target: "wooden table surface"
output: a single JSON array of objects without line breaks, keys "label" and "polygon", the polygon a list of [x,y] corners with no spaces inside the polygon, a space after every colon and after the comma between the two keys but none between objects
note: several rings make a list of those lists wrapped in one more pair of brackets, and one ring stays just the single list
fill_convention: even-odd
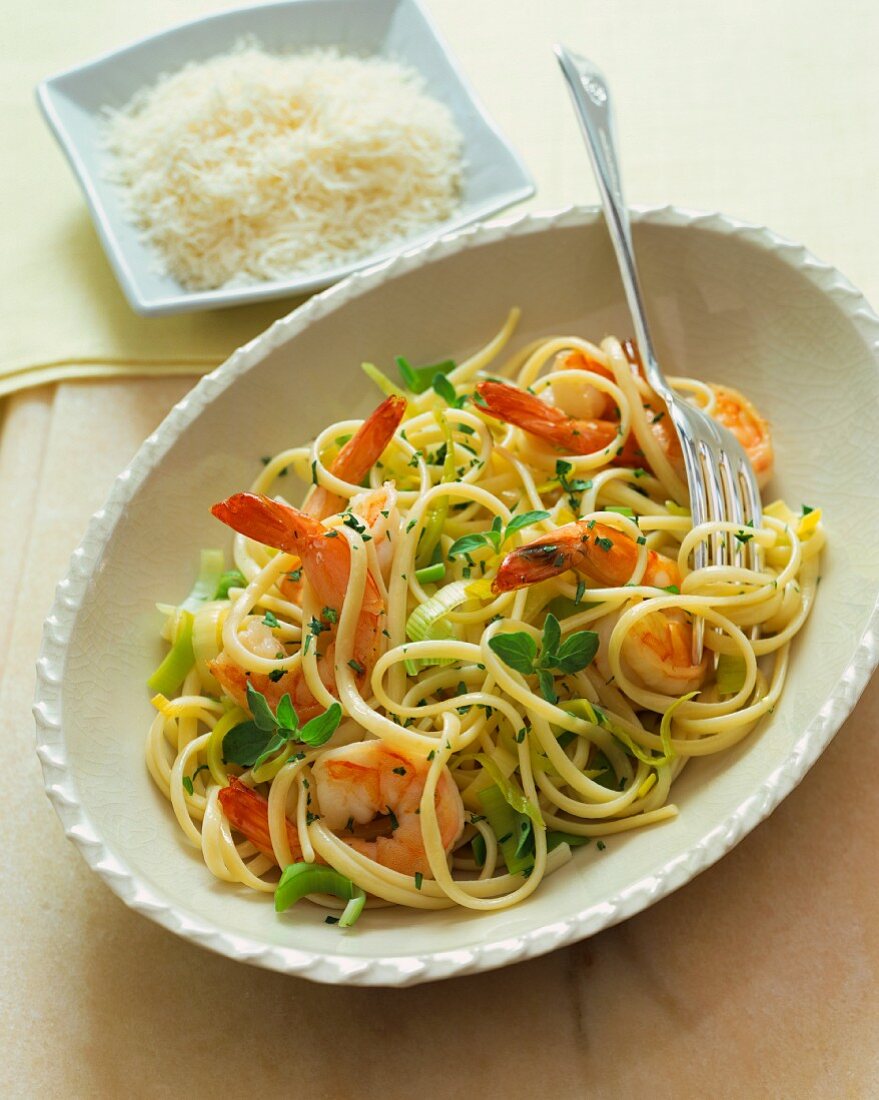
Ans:
[{"label": "wooden table surface", "polygon": [[[0,897],[0,1059],[3,1096],[257,1096],[269,1091],[321,1098],[596,1096],[867,1097],[879,1095],[879,787],[874,780],[879,684],[875,679],[823,758],[781,807],[720,863],[650,910],[582,944],[494,973],[400,991],[325,988],[233,963],[200,950],[128,910],[90,873],[65,836],[42,790],[30,708],[42,621],[72,550],[118,471],[191,382],[184,378],[68,383],[7,398],[0,437],[0,492],[5,535],[0,544],[0,742],[6,754],[0,824],[5,856]],[[595,199],[595,189],[548,48],[557,37],[600,61],[616,87],[628,198],[726,211],[770,226],[839,266],[875,303],[879,298],[879,225],[875,182],[879,168],[879,9],[873,4],[786,0],[719,5],[555,0],[538,6],[521,0],[431,0],[429,6],[479,93],[533,170],[539,189],[534,208]],[[94,54],[121,41],[104,1],[76,9],[76,18],[94,22]],[[142,34],[187,15],[182,5],[165,0],[142,12]]]}]

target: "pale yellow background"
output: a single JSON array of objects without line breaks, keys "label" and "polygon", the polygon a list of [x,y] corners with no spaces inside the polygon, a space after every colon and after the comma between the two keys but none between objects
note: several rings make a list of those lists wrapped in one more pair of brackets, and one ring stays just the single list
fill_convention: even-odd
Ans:
[{"label": "pale yellow background", "polygon": [[[181,378],[45,386],[7,399],[0,441],[0,628],[3,870],[0,882],[0,1096],[206,1096],[401,1097],[870,1097],[879,1094],[879,841],[876,682],[816,768],[774,815],[716,867],[648,912],[579,946],[497,973],[399,992],[321,988],[210,956],[130,912],[85,868],[42,793],[29,710],[41,622],[70,553],[117,471],[190,383]],[[879,8],[874,3],[801,0],[651,3],[641,0],[431,0],[431,10],[487,106],[524,156],[538,181],[537,207],[595,200],[595,190],[549,47],[557,37],[601,62],[616,92],[629,200],[718,209],[769,225],[838,265],[874,302],[879,301],[877,178],[879,174]],[[243,313],[159,321],[136,320],[124,307],[72,179],[34,108],[30,89],[39,77],[212,6],[208,0],[136,4],[115,0],[2,0],[0,173],[0,363],[119,357],[211,361],[285,309],[281,302]],[[121,718],[119,736],[138,739]]]}]

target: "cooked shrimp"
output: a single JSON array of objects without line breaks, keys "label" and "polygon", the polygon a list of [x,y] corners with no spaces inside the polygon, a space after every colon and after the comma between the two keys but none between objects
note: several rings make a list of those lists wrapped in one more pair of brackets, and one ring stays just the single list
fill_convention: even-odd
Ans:
[{"label": "cooked shrimp", "polygon": [[[370,859],[402,874],[432,877],[424,847],[419,806],[429,768],[427,761],[406,756],[377,740],[348,745],[322,754],[313,766],[319,812],[328,828],[340,835],[349,821],[364,825],[381,815],[389,815],[392,834],[369,840],[341,835],[346,843]],[[463,803],[457,787],[448,770],[444,768],[437,786],[435,804],[443,847],[448,854],[464,827]]]},{"label": "cooked shrimp", "polygon": [[[517,387],[486,381],[476,386],[485,402],[487,412],[501,420],[519,427],[570,454],[591,454],[613,443],[620,433],[617,421],[598,418],[577,418]],[[751,462],[759,484],[762,488],[772,474],[773,451],[769,426],[749,401],[732,388],[711,384],[717,399],[712,414],[713,418],[736,436]],[[650,402],[648,415],[650,431],[678,473],[685,476],[680,442],[662,401],[655,397]],[[630,432],[611,461],[614,465],[645,466],[646,460],[634,434]],[[586,407],[597,408],[588,392]],[[585,386],[584,390],[600,393],[595,387]],[[566,408],[573,408],[568,397],[565,402]]]},{"label": "cooked shrimp", "polygon": [[747,454],[755,473],[759,487],[764,488],[772,474],[774,455],[770,429],[767,421],[761,417],[754,405],[737,390],[717,384],[710,384],[716,399],[712,415],[715,420],[733,433]]},{"label": "cooked shrimp", "polygon": [[[626,534],[603,524],[585,519],[561,528],[507,554],[493,583],[495,592],[507,591],[550,578],[572,568],[603,586],[623,586],[632,576],[640,547]],[[695,666],[692,661],[692,628],[683,615],[658,611],[638,620],[625,636],[621,651],[623,669],[646,687],[658,692],[679,695],[699,688],[708,670],[708,654]],[[647,551],[647,563],[641,583],[661,588],[681,584],[680,574],[675,561],[653,551]],[[606,676],[608,671],[601,661],[618,616],[607,616],[598,622],[602,644],[598,662]]]},{"label": "cooked shrimp", "polygon": [[351,498],[350,505],[351,512],[363,520],[373,540],[382,576],[388,581],[391,567],[401,526],[401,519],[397,504],[398,496],[395,483],[389,480],[379,489],[359,494]]},{"label": "cooked shrimp", "polygon": [[[411,758],[385,746],[380,740],[352,744],[324,753],[313,765],[315,806],[324,824],[352,848],[381,865],[412,877],[418,872],[428,879],[432,876],[424,848],[419,807],[429,767],[425,760]],[[264,854],[274,859],[268,824],[268,803],[264,798],[235,778],[218,794],[223,810],[230,823]],[[443,770],[437,788],[435,803],[443,848],[449,852],[465,826],[462,798],[447,768]],[[297,827],[287,819],[287,838],[295,860],[302,858]]]},{"label": "cooked shrimp", "polygon": [[[679,696],[699,689],[705,680],[709,665],[709,654],[705,652],[700,663],[694,664],[692,658],[692,627],[682,611],[657,611],[640,617],[628,631],[621,646],[620,659],[623,672],[637,683],[651,690],[668,695]],[[603,676],[609,676],[610,670],[605,657],[611,634],[619,618],[617,614],[602,617],[596,626],[600,639],[600,648],[595,662]]]},{"label": "cooked shrimp", "polygon": [[[715,393],[715,403],[710,416],[733,433],[749,458],[756,475],[759,487],[764,488],[771,475],[774,457],[769,424],[739,391],[719,384],[710,383],[709,388]],[[634,341],[625,341],[622,346],[625,355],[635,373],[643,377],[643,366],[638,348]],[[678,456],[680,452],[678,437],[673,432],[678,451],[665,450],[674,463],[682,470]],[[657,414],[667,411],[664,403],[657,397],[650,403]]]},{"label": "cooked shrimp", "polygon": [[[392,395],[380,404],[341,449],[329,467],[329,471],[338,478],[359,484],[377,461],[390,442],[406,408],[406,398]],[[355,503],[363,500],[369,494],[360,494],[348,500],[344,497],[333,493],[322,486],[316,486],[308,496],[302,510],[305,514],[321,520],[342,511],[350,505],[351,510],[361,514]],[[283,596],[292,602],[299,603],[301,599],[301,584],[286,577],[279,580],[279,588]],[[388,541],[388,547],[377,546],[382,567],[393,555],[393,549]],[[374,522],[368,521],[368,526],[372,527]]]},{"label": "cooked shrimp", "polygon": [[[271,841],[268,820],[268,805],[267,800],[235,777],[231,777],[229,785],[219,791],[218,797],[224,813],[231,826],[244,835],[261,853],[274,860],[275,856]],[[287,839],[295,862],[301,859],[302,853],[296,826],[287,819],[286,825]]]},{"label": "cooked shrimp", "polygon": [[619,435],[619,426],[612,421],[600,419],[580,419],[569,416],[560,409],[550,405],[536,396],[515,386],[489,381],[479,382],[476,388],[483,399],[485,411],[496,418],[520,428],[572,454],[591,454],[611,444]]},{"label": "cooked shrimp", "polygon": [[[346,593],[350,571],[350,547],[346,539],[296,508],[254,493],[239,493],[212,507],[215,516],[249,538],[298,556],[304,573],[322,607],[335,613],[334,622],[327,624],[327,638],[320,634],[322,653],[318,665],[323,681],[332,692],[336,684],[333,668],[335,624]],[[288,691],[300,720],[304,722],[324,709],[314,698],[300,669],[289,670],[274,682],[259,674],[248,675],[223,652],[210,666],[212,673],[238,703],[246,707],[246,684],[248,680],[268,697],[278,699]],[[367,683],[379,654],[384,604],[374,577],[367,573],[365,590],[354,638],[353,659],[358,666],[357,679],[360,684]]]},{"label": "cooked shrimp", "polygon": [[[569,416],[581,418],[608,418],[614,416],[615,406],[613,399],[609,394],[595,386],[575,378],[569,377],[552,380],[553,397],[557,406]],[[613,372],[601,362],[578,348],[557,354],[551,372],[578,370],[588,371],[610,381],[616,381]],[[637,367],[633,363],[633,371],[637,374]]]},{"label": "cooked shrimp", "polygon": [[[575,418],[526,391],[514,386],[490,381],[478,383],[477,388],[485,403],[485,411],[496,418],[519,427],[570,454],[592,454],[617,442],[621,445],[611,459],[612,465],[639,466],[644,464],[644,456],[633,433],[621,441],[618,421],[603,419]],[[649,428],[668,455],[680,457],[680,448],[674,428],[669,425],[667,417],[655,414]]]},{"label": "cooked shrimp", "polygon": [[[392,395],[382,402],[364,422],[354,435],[343,446],[328,469],[334,476],[354,484],[359,484],[379,458],[388,445],[401,420],[406,407],[406,400],[403,396]],[[305,514],[321,520],[342,510],[349,504],[346,498],[333,493],[322,486],[317,486],[307,499],[303,508]]]},{"label": "cooked shrimp", "polygon": [[[220,790],[218,796],[223,811],[231,826],[246,837],[264,855],[277,862],[272,845],[268,819],[268,802],[263,796],[236,777],[230,777],[228,785]],[[357,826],[348,831],[348,838],[356,836],[367,840],[381,834],[390,835],[391,829],[390,817],[377,819],[366,827]],[[297,827],[287,818],[286,823],[287,839],[294,861],[301,860],[302,854]]]},{"label": "cooked shrimp", "polygon": [[[263,694],[274,711],[284,694],[299,689],[301,694],[300,678],[288,673],[273,681],[267,674],[243,671],[223,650],[214,661],[208,663],[211,672],[227,693],[243,708],[247,709],[247,682]],[[286,653],[270,627],[259,617],[252,615],[238,633],[238,638],[244,647],[257,656],[273,659]],[[305,715],[294,697],[294,704],[302,719]],[[323,709],[315,706],[312,713],[317,714]],[[323,662],[319,662],[319,667],[323,675]],[[302,702],[303,706],[309,701],[306,697]]]},{"label": "cooked shrimp", "polygon": [[[625,585],[632,576],[641,547],[625,533],[593,520],[583,519],[558,529],[508,553],[503,560],[493,583],[494,592],[505,592],[556,576],[570,569],[575,569],[600,585],[613,587]],[[661,588],[680,584],[680,573],[675,561],[648,549],[646,566],[641,583]]]}]

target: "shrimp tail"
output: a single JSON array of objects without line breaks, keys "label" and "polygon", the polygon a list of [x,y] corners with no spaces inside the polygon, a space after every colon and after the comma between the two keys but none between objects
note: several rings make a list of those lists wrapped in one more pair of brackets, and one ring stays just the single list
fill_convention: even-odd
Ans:
[{"label": "shrimp tail", "polygon": [[[407,403],[403,395],[391,395],[377,407],[350,439],[344,444],[328,469],[334,476],[354,484],[360,484],[388,446],[404,414]],[[323,486],[316,486],[304,506],[306,512],[315,518],[322,519],[340,512],[347,507],[349,502],[346,497],[334,493]]]},{"label": "shrimp tail", "polygon": [[331,467],[333,474],[344,480],[359,484],[387,447],[401,421],[407,405],[406,399],[399,395],[391,395],[374,410],[348,442],[344,444]]},{"label": "shrimp tail", "polygon": [[520,428],[572,454],[589,454],[610,444],[618,434],[617,425],[609,421],[595,420],[576,420],[566,415],[559,409],[546,403],[536,396],[516,387],[490,381],[482,381],[476,387],[484,402],[484,410],[497,419]]},{"label": "shrimp tail", "polygon": [[[277,862],[271,840],[268,819],[268,802],[262,797],[235,777],[231,777],[228,786],[220,790],[218,797],[223,811],[231,826],[246,837],[261,853]],[[301,857],[301,849],[297,830],[293,823],[287,820],[287,838],[295,861]]]},{"label": "shrimp tail", "polygon": [[571,452],[579,452],[582,444],[570,418],[559,410],[525,391],[513,386],[490,381],[482,381],[475,387],[485,402],[485,410],[492,416],[506,423],[511,424],[556,445],[566,445]]},{"label": "shrimp tail", "polygon": [[259,494],[247,493],[238,493],[212,506],[211,511],[214,516],[243,535],[266,545],[299,555],[303,552],[303,541],[310,541],[325,533],[323,525],[318,521],[293,507]]}]

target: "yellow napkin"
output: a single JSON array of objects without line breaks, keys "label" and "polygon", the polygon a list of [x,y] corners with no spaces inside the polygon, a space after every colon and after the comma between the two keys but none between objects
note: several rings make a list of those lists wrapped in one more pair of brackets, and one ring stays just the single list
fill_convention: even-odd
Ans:
[{"label": "yellow napkin", "polygon": [[100,244],[78,184],[36,105],[33,91],[39,80],[142,36],[217,8],[216,0],[155,0],[149,5],[121,4],[116,0],[91,0],[86,10],[65,0],[42,0],[37,4],[17,5],[4,52],[7,58],[0,70],[0,286],[0,397],[29,386],[71,378],[205,373],[302,299],[286,299],[257,305],[163,318],[143,318],[133,312],[122,294]]}]

